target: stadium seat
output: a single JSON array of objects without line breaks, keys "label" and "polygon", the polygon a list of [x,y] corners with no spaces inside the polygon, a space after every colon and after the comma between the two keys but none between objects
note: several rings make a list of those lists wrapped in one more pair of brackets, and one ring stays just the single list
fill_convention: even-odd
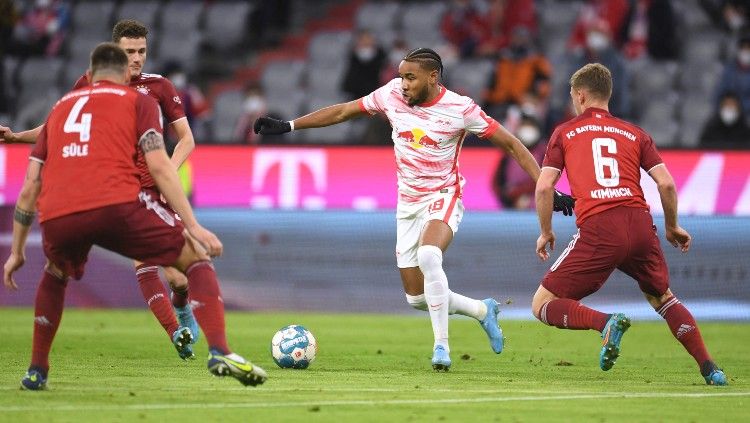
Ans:
[{"label": "stadium seat", "polygon": [[329,95],[341,92],[341,84],[346,70],[344,62],[334,62],[334,67],[311,67],[307,74],[307,84],[310,95],[317,96],[331,96]]},{"label": "stadium seat", "polygon": [[167,35],[170,30],[177,33],[183,33],[187,29],[199,29],[201,22],[201,18],[203,10],[203,2],[196,0],[189,1],[183,0],[174,0],[165,5],[162,12],[161,25],[163,35]]},{"label": "stadium seat", "polygon": [[[111,31],[107,34],[105,38],[102,38],[102,34],[98,34],[86,32],[80,32],[76,31],[68,37],[67,43],[68,49],[69,66],[75,68],[70,70],[73,74],[79,74],[74,77],[76,78],[88,68],[90,55],[92,51],[99,43],[111,40]],[[76,80],[67,80],[67,69],[66,72],[66,77],[63,81],[64,86],[67,84],[72,85]]]},{"label": "stadium seat", "polygon": [[284,96],[289,93],[299,89],[305,69],[305,62],[300,60],[286,61],[281,60],[269,63],[265,68],[261,77],[261,84],[266,96],[270,96],[271,94]]},{"label": "stadium seat", "polygon": [[459,93],[470,97],[481,105],[483,91],[487,88],[488,82],[493,71],[493,62],[490,60],[481,59],[461,61],[445,70],[445,74],[449,89]]},{"label": "stadium seat", "polygon": [[44,90],[30,92],[28,89],[21,92],[20,98],[17,104],[17,113],[14,120],[14,125],[19,128],[34,128],[44,122],[51,108],[62,95],[61,91],[54,87],[50,87]]},{"label": "stadium seat", "polygon": [[6,55],[6,56],[2,58],[2,62],[1,64],[4,68],[3,74],[4,78],[0,83],[4,84],[7,97],[11,98],[15,97],[16,93],[16,73],[20,65],[19,59],[13,56]]},{"label": "stadium seat", "polygon": [[235,126],[242,112],[242,108],[244,97],[242,90],[234,90],[232,91],[227,91],[219,95],[214,103],[212,125],[213,139],[218,142],[225,143],[237,143],[243,141],[234,138],[234,132]]},{"label": "stadium seat", "polygon": [[238,45],[245,35],[247,27],[249,14],[254,7],[254,5],[248,2],[226,1],[217,1],[210,5],[205,13],[205,41],[210,45],[220,51],[227,51]]},{"label": "stadium seat", "polygon": [[435,48],[445,43],[439,28],[443,15],[447,9],[447,2],[425,2],[411,3],[405,6],[402,15],[402,30],[404,37],[410,48],[424,47]]},{"label": "stadium seat", "polygon": [[386,47],[390,46],[398,34],[398,29],[400,26],[400,20],[401,4],[394,2],[371,2],[360,7],[355,17],[356,28],[369,30],[378,40],[382,46]]},{"label": "stadium seat", "polygon": [[687,36],[683,43],[682,51],[683,53],[683,61],[687,64],[705,65],[721,61],[722,48],[726,40],[726,36],[718,30],[706,30]]},{"label": "stadium seat", "polygon": [[650,134],[656,146],[662,148],[674,147],[679,130],[679,125],[674,119],[664,120],[660,120],[648,118],[639,125]]},{"label": "stadium seat", "polygon": [[134,19],[144,24],[149,30],[156,27],[156,23],[159,15],[160,2],[148,1],[143,0],[141,1],[130,1],[124,2],[117,12],[115,21],[126,19]]},{"label": "stadium seat", "polygon": [[[559,32],[563,31],[570,33],[577,18],[580,10],[584,2],[579,0],[565,1],[549,0],[539,1],[536,8],[540,15],[540,34],[545,38],[553,38],[546,35],[550,32]],[[568,41],[566,36],[565,41]]]},{"label": "stadium seat", "polygon": [[299,90],[289,93],[283,97],[275,96],[266,96],[266,104],[269,115],[275,116],[286,120],[290,120],[299,117],[302,112],[302,106],[306,98],[306,92]]},{"label": "stadium seat", "polygon": [[21,65],[18,76],[20,85],[25,89],[45,89],[50,87],[54,87],[58,84],[61,71],[63,67],[63,60],[59,58],[44,58],[39,57],[28,59]]},{"label": "stadium seat", "polygon": [[159,45],[158,50],[158,59],[162,64],[171,61],[178,61],[188,73],[194,72],[198,66],[201,58],[200,49],[203,38],[200,32],[192,32],[184,33],[180,31],[174,31],[162,30],[162,36],[158,39]]},{"label": "stadium seat", "polygon": [[707,98],[711,98],[720,78],[723,66],[720,62],[713,62],[711,63],[685,63],[681,68],[680,83],[680,87],[686,94],[691,92],[696,93],[703,93]]},{"label": "stadium seat", "polygon": [[689,95],[680,100],[680,113],[681,121],[679,138],[681,146],[690,148],[698,145],[701,133],[705,124],[710,117],[713,109],[713,105],[712,100],[701,95]]},{"label": "stadium seat", "polygon": [[308,58],[311,67],[323,67],[330,68],[346,62],[351,50],[352,36],[351,31],[336,31],[334,32],[321,32],[313,36],[308,46]]},{"label": "stadium seat", "polygon": [[643,60],[637,67],[631,68],[633,71],[630,79],[633,83],[633,111],[645,110],[647,106],[653,99],[662,97],[668,95],[674,88],[676,84],[675,78],[678,68],[678,63],[670,61],[661,61]]},{"label": "stadium seat", "polygon": [[673,8],[675,13],[678,17],[684,27],[686,35],[687,34],[698,32],[714,27],[708,15],[699,3],[701,0],[681,0],[678,8],[674,3]]},{"label": "stadium seat", "polygon": [[83,0],[75,3],[72,13],[72,23],[73,29],[76,33],[89,35],[89,38],[95,38],[104,41],[111,39],[112,23],[112,17],[115,6],[115,1],[109,0]]}]

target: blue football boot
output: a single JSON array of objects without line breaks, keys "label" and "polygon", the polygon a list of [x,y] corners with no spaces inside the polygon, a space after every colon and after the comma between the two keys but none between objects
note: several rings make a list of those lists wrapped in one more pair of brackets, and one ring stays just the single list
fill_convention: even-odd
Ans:
[{"label": "blue football boot", "polygon": [[725,373],[712,361],[705,361],[701,367],[701,374],[703,375],[707,385],[724,386],[728,384]]},{"label": "blue football boot", "polygon": [[487,307],[487,313],[484,319],[479,322],[489,338],[492,350],[497,354],[502,352],[504,344],[503,334],[498,322],[499,308],[497,301],[491,298],[488,298],[482,301]]},{"label": "blue football boot", "polygon": [[192,348],[193,340],[191,329],[187,327],[180,327],[172,334],[172,341],[177,351],[180,358],[184,360],[191,359],[195,358]]},{"label": "blue football boot", "polygon": [[620,343],[623,335],[631,325],[630,319],[621,313],[616,313],[611,315],[602,332],[602,336],[603,340],[600,355],[600,368],[605,371],[611,369],[615,364],[620,352]]},{"label": "blue football boot", "polygon": [[21,381],[21,389],[26,390],[42,390],[46,389],[47,378],[39,371],[35,369],[29,369]]},{"label": "blue football boot", "polygon": [[180,326],[187,327],[191,329],[192,339],[191,343],[194,344],[198,341],[200,334],[200,329],[192,311],[192,307],[188,304],[183,307],[175,307],[175,312],[179,322]]},{"label": "blue football boot", "polygon": [[434,349],[432,360],[432,366],[435,371],[448,371],[451,365],[451,360],[448,353],[442,345],[437,345]]}]

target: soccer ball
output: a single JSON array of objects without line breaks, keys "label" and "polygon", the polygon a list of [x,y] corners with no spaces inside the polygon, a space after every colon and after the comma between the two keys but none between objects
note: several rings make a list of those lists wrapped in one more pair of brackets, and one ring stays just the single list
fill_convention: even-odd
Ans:
[{"label": "soccer ball", "polygon": [[316,340],[312,333],[304,327],[299,325],[289,325],[276,332],[272,339],[271,346],[271,351],[274,361],[279,367],[284,368],[304,369],[308,367],[315,358],[318,349]]}]

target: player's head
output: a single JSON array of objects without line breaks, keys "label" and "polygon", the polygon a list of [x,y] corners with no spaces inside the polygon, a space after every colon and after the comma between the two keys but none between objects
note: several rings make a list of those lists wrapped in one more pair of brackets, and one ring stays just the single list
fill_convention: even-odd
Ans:
[{"label": "player's head", "polygon": [[140,75],[146,60],[147,54],[147,39],[148,29],[141,23],[135,20],[129,19],[118,21],[113,28],[112,37],[112,41],[120,46],[126,53],[129,60],[129,65],[132,76],[136,76]]},{"label": "player's head", "polygon": [[441,58],[434,50],[427,48],[418,48],[408,52],[401,62],[398,69],[402,82],[402,94],[410,106],[413,106],[424,102],[428,97],[431,90],[436,90],[443,67]]},{"label": "player's head", "polygon": [[125,85],[130,78],[130,74],[128,64],[128,58],[124,50],[114,43],[106,42],[98,45],[92,52],[90,58],[90,66],[88,72],[88,79],[94,82],[103,79]]},{"label": "player's head", "polygon": [[608,68],[599,63],[591,63],[584,66],[575,72],[570,79],[570,83],[571,89],[570,94],[577,115],[581,113],[588,107],[593,105],[602,106],[607,105],[612,93],[612,75]]}]

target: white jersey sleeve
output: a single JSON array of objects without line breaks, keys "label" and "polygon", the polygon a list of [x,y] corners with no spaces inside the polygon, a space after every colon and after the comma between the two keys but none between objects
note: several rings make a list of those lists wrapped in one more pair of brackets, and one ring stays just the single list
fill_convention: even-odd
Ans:
[{"label": "white jersey sleeve", "polygon": [[389,100],[395,90],[397,95],[399,88],[400,78],[396,78],[372,92],[366,96],[361,98],[358,102],[361,110],[372,115],[379,113],[381,114],[385,114]]},{"label": "white jersey sleeve", "polygon": [[490,117],[472,100],[465,97],[468,101],[466,108],[463,112],[464,123],[466,130],[482,138],[486,138],[492,135],[499,128],[499,123]]}]

